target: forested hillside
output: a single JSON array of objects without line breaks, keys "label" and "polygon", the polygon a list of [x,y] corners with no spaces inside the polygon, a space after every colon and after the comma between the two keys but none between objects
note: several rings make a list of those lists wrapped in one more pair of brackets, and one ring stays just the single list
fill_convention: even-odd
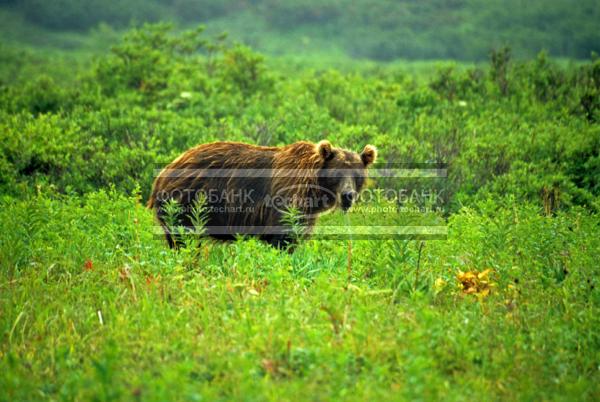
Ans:
[{"label": "forested hillside", "polygon": [[85,32],[103,22],[117,29],[127,27],[131,21],[144,22],[170,20],[184,25],[206,23],[215,31],[224,30],[230,32],[234,38],[260,50],[278,54],[327,53],[333,52],[357,58],[367,58],[379,60],[408,59],[443,59],[480,60],[488,58],[490,49],[509,45],[517,57],[534,57],[541,49],[556,57],[589,58],[592,51],[599,52],[600,36],[600,3],[595,0],[580,0],[575,3],[569,0],[491,0],[373,1],[315,0],[286,1],[272,0],[132,0],[123,1],[103,0],[67,0],[55,1],[33,0],[2,0],[0,4],[4,10],[11,11],[33,25],[56,31],[74,31]]}]

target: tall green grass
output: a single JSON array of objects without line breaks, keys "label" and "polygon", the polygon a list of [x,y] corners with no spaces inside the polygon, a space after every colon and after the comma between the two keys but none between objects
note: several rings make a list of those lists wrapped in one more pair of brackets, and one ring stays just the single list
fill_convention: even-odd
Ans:
[{"label": "tall green grass", "polygon": [[[354,241],[351,278],[346,277],[347,249],[345,241],[305,241],[292,256],[250,239],[223,245],[205,241],[198,251],[186,249],[175,253],[153,235],[154,219],[136,198],[103,191],[60,200],[41,194],[26,200],[3,199],[0,211],[1,230],[0,325],[0,386],[4,400],[53,399],[127,400],[138,397],[148,400],[181,399],[268,399],[272,400],[357,399],[540,399],[594,400],[598,395],[598,270],[596,260],[600,247],[597,235],[598,217],[581,210],[543,218],[534,207],[480,211],[466,209],[449,219],[449,240],[419,242],[406,240]],[[464,295],[455,276],[461,271],[479,271],[491,267],[494,288],[487,298]]]}]

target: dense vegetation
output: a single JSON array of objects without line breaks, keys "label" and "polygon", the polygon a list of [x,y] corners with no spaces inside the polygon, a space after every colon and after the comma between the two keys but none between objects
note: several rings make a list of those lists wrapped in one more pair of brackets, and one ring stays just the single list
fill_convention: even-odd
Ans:
[{"label": "dense vegetation", "polygon": [[[0,399],[175,399],[393,399],[446,398],[460,400],[537,399],[596,400],[600,395],[600,292],[598,286],[600,183],[600,60],[594,59],[564,66],[542,53],[527,61],[515,61],[507,47],[493,52],[487,65],[440,64],[433,74],[413,75],[404,65],[362,65],[350,72],[270,65],[256,52],[203,34],[201,29],[175,35],[165,24],[131,30],[109,53],[93,61],[73,64],[5,45],[0,80],[0,374]],[[443,193],[444,210],[435,217],[448,223],[447,241],[388,240],[304,240],[294,254],[282,253],[254,240],[220,244],[201,241],[199,246],[173,251],[155,237],[153,215],[143,207],[156,169],[194,144],[221,139],[273,145],[325,138],[353,150],[369,142],[379,147],[381,164],[441,162],[449,164],[449,179],[428,184]],[[393,211],[373,213],[364,217],[375,224],[397,219]],[[373,180],[370,187],[420,185]],[[325,222],[344,221],[340,213],[325,216]]]},{"label": "dense vegetation", "polygon": [[[349,147],[371,141],[383,149],[382,163],[439,162],[450,163],[451,171],[445,190],[453,210],[492,194],[500,203],[509,195],[511,200],[540,202],[542,192],[557,192],[556,206],[581,205],[597,212],[600,187],[598,180],[600,139],[598,135],[600,60],[562,69],[542,53],[532,62],[511,62],[509,48],[493,52],[489,68],[462,68],[450,65],[440,67],[433,77],[419,82],[399,69],[374,68],[361,74],[343,74],[334,70],[290,72],[267,68],[261,56],[241,46],[227,47],[218,40],[206,40],[201,29],[170,37],[168,25],[157,25],[128,33],[125,40],[69,84],[55,82],[52,76],[40,74],[32,79],[17,68],[6,67],[9,85],[3,85],[0,178],[0,189],[15,196],[31,190],[36,185],[46,185],[60,192],[79,193],[111,186],[128,193],[139,187],[145,199],[151,184],[153,171],[196,143],[222,139],[239,140],[260,144],[284,144],[303,139],[317,141],[328,136],[341,146]],[[16,64],[27,63],[27,56],[6,57]]]},{"label": "dense vegetation", "polygon": [[96,27],[100,23],[107,23],[117,28],[126,27],[132,19],[139,22],[169,19],[185,24],[207,22],[215,29],[224,29],[231,32],[235,38],[261,50],[280,53],[341,53],[356,57],[389,60],[397,58],[451,58],[479,60],[487,57],[490,47],[511,46],[517,56],[532,56],[544,49],[554,56],[588,58],[592,51],[599,51],[600,35],[597,24],[600,19],[600,4],[595,0],[578,0],[575,6],[571,0],[486,0],[374,1],[310,0],[290,1],[268,0],[131,0],[125,1],[103,0],[67,0],[55,1],[33,0],[2,0],[0,4],[32,23],[53,30],[85,30]]}]

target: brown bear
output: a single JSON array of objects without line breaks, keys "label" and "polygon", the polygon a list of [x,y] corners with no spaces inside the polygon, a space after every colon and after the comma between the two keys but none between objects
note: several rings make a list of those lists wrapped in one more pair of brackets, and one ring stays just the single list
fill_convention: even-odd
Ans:
[{"label": "brown bear", "polygon": [[352,206],[363,186],[367,175],[366,168],[375,161],[378,152],[374,146],[366,145],[360,154],[331,146],[329,141],[324,140],[316,144],[304,141],[281,147],[256,146],[238,142],[217,142],[199,145],[186,151],[163,169],[155,179],[147,207],[155,209],[157,217],[164,229],[169,245],[174,248],[178,243],[165,221],[165,202],[176,200],[182,212],[177,216],[177,226],[193,227],[189,212],[200,194],[204,195],[206,216],[205,233],[217,239],[230,240],[241,234],[256,236],[276,247],[283,248],[296,242],[286,212],[294,206],[298,223],[309,233],[320,213],[339,206],[345,212]]}]

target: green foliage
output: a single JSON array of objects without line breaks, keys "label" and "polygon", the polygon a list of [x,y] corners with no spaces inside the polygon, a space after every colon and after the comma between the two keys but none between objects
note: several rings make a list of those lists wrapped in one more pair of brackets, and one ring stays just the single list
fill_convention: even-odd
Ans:
[{"label": "green foliage", "polygon": [[169,199],[162,207],[164,211],[164,220],[167,230],[171,233],[177,233],[178,231],[177,224],[183,211],[182,212],[182,208],[177,201],[173,199]]},{"label": "green foliage", "polygon": [[[50,2],[39,0],[26,0],[14,5],[17,9],[22,11],[29,20],[37,24],[53,29],[62,29],[66,28],[78,30],[86,29],[96,25],[101,22],[109,22],[117,26],[126,26],[131,20],[146,21],[156,21],[163,17],[163,9],[156,1],[130,0],[122,2],[99,0],[62,0]],[[8,3],[18,3],[9,0]]]},{"label": "green foliage", "polygon": [[594,51],[599,51],[600,38],[597,27],[600,11],[596,0],[579,0],[576,7],[568,0],[530,0],[525,4],[520,0],[453,0],[401,1],[387,0],[374,2],[366,0],[343,1],[339,0],[255,0],[251,1],[231,0],[66,0],[54,1],[32,0],[4,0],[1,5],[37,26],[53,30],[86,30],[104,22],[116,28],[126,27],[132,20],[142,23],[168,20],[194,24],[210,22],[214,26],[231,31],[235,38],[262,50],[272,52],[329,54],[332,49],[347,56],[380,60],[407,59],[445,59],[484,60],[491,49],[509,45],[518,57],[532,57],[544,48],[554,56],[586,58]]},{"label": "green foliage", "polygon": [[593,209],[598,208],[600,135],[598,130],[599,60],[564,69],[542,53],[532,62],[511,62],[508,48],[492,53],[490,67],[461,68],[457,66],[441,66],[430,80],[419,81],[398,80],[401,71],[355,74],[344,74],[336,71],[306,72],[290,77],[266,66],[261,56],[244,47],[225,45],[221,39],[209,40],[202,35],[202,27],[176,36],[168,25],[160,24],[130,31],[108,56],[100,59],[72,85],[57,85],[52,77],[41,75],[30,82],[17,81],[2,87],[3,120],[0,172],[0,186],[14,194],[39,185],[53,185],[60,191],[84,192],[111,184],[128,193],[139,184],[144,198],[148,193],[154,170],[197,143],[226,139],[274,145],[304,139],[316,141],[329,136],[341,147],[373,142],[383,150],[383,163],[441,162],[450,164],[450,179],[436,184],[453,211],[473,200],[502,194],[543,204],[543,189],[556,189],[561,209],[580,204]]},{"label": "green foliage", "polygon": [[291,238],[295,241],[299,241],[306,232],[306,229],[303,225],[302,219],[302,215],[299,209],[294,207],[289,207],[284,213],[281,220],[282,224],[283,224],[291,228],[289,234]]},{"label": "green foliage", "polygon": [[196,236],[200,236],[204,235],[206,231],[205,227],[208,222],[208,207],[206,195],[203,193],[198,193],[197,197],[192,204],[192,207],[190,213],[190,220],[194,228],[194,233]]},{"label": "green foliage", "polygon": [[[153,237],[153,214],[138,203],[140,198],[121,195],[115,191],[100,191],[81,196],[62,197],[42,192],[28,199],[3,198],[0,205],[0,265],[0,335],[0,385],[7,399],[21,400],[34,393],[43,399],[130,399],[139,394],[146,399],[207,398],[286,398],[308,400],[317,394],[323,397],[391,400],[421,397],[462,399],[527,398],[532,397],[594,400],[598,390],[598,312],[600,297],[596,259],[600,248],[598,216],[579,210],[543,217],[532,204],[507,209],[492,202],[461,210],[450,219],[448,240],[419,243],[407,241],[354,241],[351,284],[347,284],[345,242],[313,240],[301,243],[293,256],[253,240],[208,245],[198,253],[186,248],[175,253]],[[495,286],[490,296],[482,301],[462,295],[455,277],[458,272],[492,267]],[[372,218],[386,221],[385,214]]]}]

